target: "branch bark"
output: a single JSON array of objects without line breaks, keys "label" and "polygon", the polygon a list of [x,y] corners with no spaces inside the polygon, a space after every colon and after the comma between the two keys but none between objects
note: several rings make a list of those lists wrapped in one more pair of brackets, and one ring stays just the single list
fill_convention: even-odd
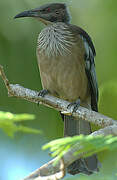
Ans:
[{"label": "branch bark", "polygon": [[[56,160],[56,158],[54,159],[41,167],[25,178],[22,180],[38,180],[34,177],[45,177],[46,174],[46,180],[48,180],[48,179],[52,174],[57,177],[58,177],[57,174],[59,172],[61,172],[62,175],[61,167],[60,169],[61,165],[61,160],[59,160],[57,164],[54,167],[53,164]],[[83,154],[84,156],[84,152],[82,155],[82,153],[78,155],[75,156],[74,153],[82,148],[81,146],[79,147],[80,146],[76,144],[71,148],[70,148],[68,152],[66,152],[65,156],[64,154],[62,158],[64,163],[64,167],[65,169],[73,162],[78,159],[82,157]],[[105,136],[114,133],[112,134],[117,135],[117,126],[113,125],[114,126],[110,126],[103,129],[99,129],[101,130],[96,131],[91,134],[92,136],[103,135]],[[87,153],[86,151],[85,155]],[[62,174],[65,175],[65,174],[66,173]],[[62,178],[64,177],[63,175]]]},{"label": "branch bark", "polygon": [[8,95],[27,100],[27,101],[31,101],[31,102],[43,104],[43,105],[48,106],[62,112],[64,114],[71,115],[75,117],[76,117],[76,121],[77,119],[77,117],[81,119],[89,122],[99,126],[100,127],[104,128],[105,127],[113,125],[117,125],[117,121],[116,121],[109,117],[103,115],[97,112],[90,110],[89,110],[85,108],[80,106],[75,113],[74,111],[73,113],[73,106],[70,106],[68,109],[68,104],[69,106],[70,102],[66,101],[50,95],[51,94],[48,94],[43,97],[38,95],[39,93],[39,92],[25,88],[17,84],[10,84],[5,74],[2,66],[0,66],[0,74],[3,80],[8,91]]},{"label": "branch bark", "polygon": [[[5,74],[2,66],[0,64],[0,74],[8,91],[8,95],[11,96],[24,99],[31,102],[43,104],[50,107],[62,112],[64,114],[71,115],[77,118],[84,120],[99,126],[99,127],[104,128],[99,130],[92,133],[91,135],[95,136],[100,135],[108,135],[110,134],[117,135],[117,121],[116,121],[109,117],[103,115],[94,111],[86,109],[86,108],[80,106],[77,111],[73,113],[73,107],[67,108],[69,104],[69,102],[52,96],[50,94],[43,96],[45,97],[38,96],[39,92],[25,88],[17,84],[10,84]],[[77,147],[77,143],[74,147],[70,148],[68,152],[63,156],[63,161],[61,160],[55,165],[57,166],[53,166],[53,162],[57,159],[54,159],[41,167],[25,178],[23,179],[26,180],[38,180],[42,179],[46,180],[51,179],[60,179],[64,177],[65,173],[65,169],[73,162],[78,159],[82,157],[82,154],[75,156],[74,157],[74,152],[82,147]]]}]

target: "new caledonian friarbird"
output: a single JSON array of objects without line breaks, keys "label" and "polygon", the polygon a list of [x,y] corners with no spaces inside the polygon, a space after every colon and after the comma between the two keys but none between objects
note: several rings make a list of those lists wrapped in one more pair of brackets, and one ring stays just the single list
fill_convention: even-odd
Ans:
[{"label": "new caledonian friarbird", "polygon": [[[52,95],[68,101],[74,106],[74,112],[80,105],[91,110],[98,111],[98,105],[97,107],[98,99],[98,88],[96,75],[94,58],[96,54],[94,46],[90,37],[83,29],[75,25],[70,24],[70,15],[66,4],[62,3],[50,3],[31,10],[25,11],[15,16],[15,18],[30,17],[36,18],[40,21],[45,24],[45,28],[39,33],[37,47],[37,57],[43,89],[39,94],[43,96],[48,92]],[[91,128],[90,123],[82,120],[75,120],[73,116],[62,115],[64,123],[64,136],[72,136],[76,135],[83,134],[87,135],[91,133]],[[91,157],[79,159],[71,164],[68,168],[68,173],[73,174],[84,173],[89,175],[98,170],[98,161],[96,155],[92,155]]]}]

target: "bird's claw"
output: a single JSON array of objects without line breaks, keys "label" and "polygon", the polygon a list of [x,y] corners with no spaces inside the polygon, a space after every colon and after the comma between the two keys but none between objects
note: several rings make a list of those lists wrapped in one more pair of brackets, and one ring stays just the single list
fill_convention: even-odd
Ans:
[{"label": "bird's claw", "polygon": [[44,97],[47,93],[48,95],[48,90],[44,89],[42,90],[38,93],[38,96]]},{"label": "bird's claw", "polygon": [[79,99],[76,101],[71,103],[67,106],[68,110],[71,106],[75,106],[73,108],[73,112],[76,112],[80,105],[80,99]]}]

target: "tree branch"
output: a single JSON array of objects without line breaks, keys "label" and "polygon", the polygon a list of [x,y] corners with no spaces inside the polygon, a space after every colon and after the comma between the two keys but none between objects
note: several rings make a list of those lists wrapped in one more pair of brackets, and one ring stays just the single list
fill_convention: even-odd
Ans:
[{"label": "tree branch", "polygon": [[[43,177],[47,178],[46,180],[51,176],[49,175],[53,175],[52,174],[56,176],[58,172],[61,172],[61,160],[59,160],[57,164],[54,166],[53,164],[56,160],[56,158],[54,159],[41,167],[35,171],[25,178],[22,180],[38,180],[34,177]],[[79,148],[79,144],[75,144],[73,147],[68,150],[62,158],[64,162],[64,167],[65,169],[73,162],[78,159],[82,157],[82,155],[83,155],[85,154],[83,153],[75,155],[75,152],[82,149],[81,145]],[[110,126],[103,129],[101,129],[92,133],[91,136],[104,135],[104,136],[109,134],[114,133],[114,135],[117,135],[117,126],[113,125],[114,126]],[[86,155],[88,153],[86,152],[85,152]],[[62,177],[63,178],[65,176],[62,176]],[[64,175],[66,174],[62,174]]]},{"label": "tree branch", "polygon": [[19,98],[26,99],[27,101],[31,101],[31,102],[43,104],[46,106],[48,106],[62,112],[64,114],[71,115],[75,117],[89,122],[99,126],[100,127],[104,128],[105,127],[113,125],[117,125],[117,121],[116,121],[109,117],[103,115],[94,111],[86,109],[86,108],[80,106],[76,112],[73,112],[73,106],[68,108],[68,104],[69,106],[70,102],[66,101],[50,95],[51,94],[48,94],[43,97],[39,96],[39,92],[25,88],[17,84],[10,84],[5,74],[2,66],[0,66],[0,74],[3,80],[8,91],[8,95],[11,96],[13,96]]},{"label": "tree branch", "polygon": [[[62,112],[64,114],[71,115],[77,118],[84,120],[104,128],[94,132],[91,134],[92,136],[103,135],[108,135],[110,134],[117,135],[117,121],[113,120],[113,119],[96,112],[92,111],[80,106],[77,111],[73,113],[73,107],[67,108],[70,103],[64,100],[54,97],[49,94],[44,96],[45,97],[38,96],[39,92],[25,88],[17,84],[10,84],[5,74],[2,66],[0,66],[0,74],[3,80],[8,91],[8,95],[24,99],[31,102],[43,104],[50,107]],[[82,153],[76,156],[73,153],[81,149],[82,147],[77,146],[77,144],[68,150],[68,151],[63,157],[63,159],[57,162],[56,166],[53,166],[53,162],[57,159],[56,158],[41,167],[35,171],[30,175],[27,177],[23,179],[26,180],[38,180],[42,179],[46,180],[53,179],[60,179],[64,177],[65,173],[65,169],[73,162],[78,159],[82,157]]]}]

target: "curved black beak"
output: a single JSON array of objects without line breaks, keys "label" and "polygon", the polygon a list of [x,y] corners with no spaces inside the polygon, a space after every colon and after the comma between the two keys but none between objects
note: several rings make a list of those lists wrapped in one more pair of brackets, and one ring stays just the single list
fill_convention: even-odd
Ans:
[{"label": "curved black beak", "polygon": [[39,8],[38,10],[36,9],[34,10],[30,10],[22,12],[18,14],[13,18],[29,17],[39,17]]},{"label": "curved black beak", "polygon": [[51,22],[47,20],[47,17],[45,17],[45,14],[43,14],[40,8],[35,8],[37,9],[34,9],[22,12],[18,14],[13,18],[17,19],[15,18],[29,17],[33,17],[38,19],[43,23],[46,25],[50,24]]}]

